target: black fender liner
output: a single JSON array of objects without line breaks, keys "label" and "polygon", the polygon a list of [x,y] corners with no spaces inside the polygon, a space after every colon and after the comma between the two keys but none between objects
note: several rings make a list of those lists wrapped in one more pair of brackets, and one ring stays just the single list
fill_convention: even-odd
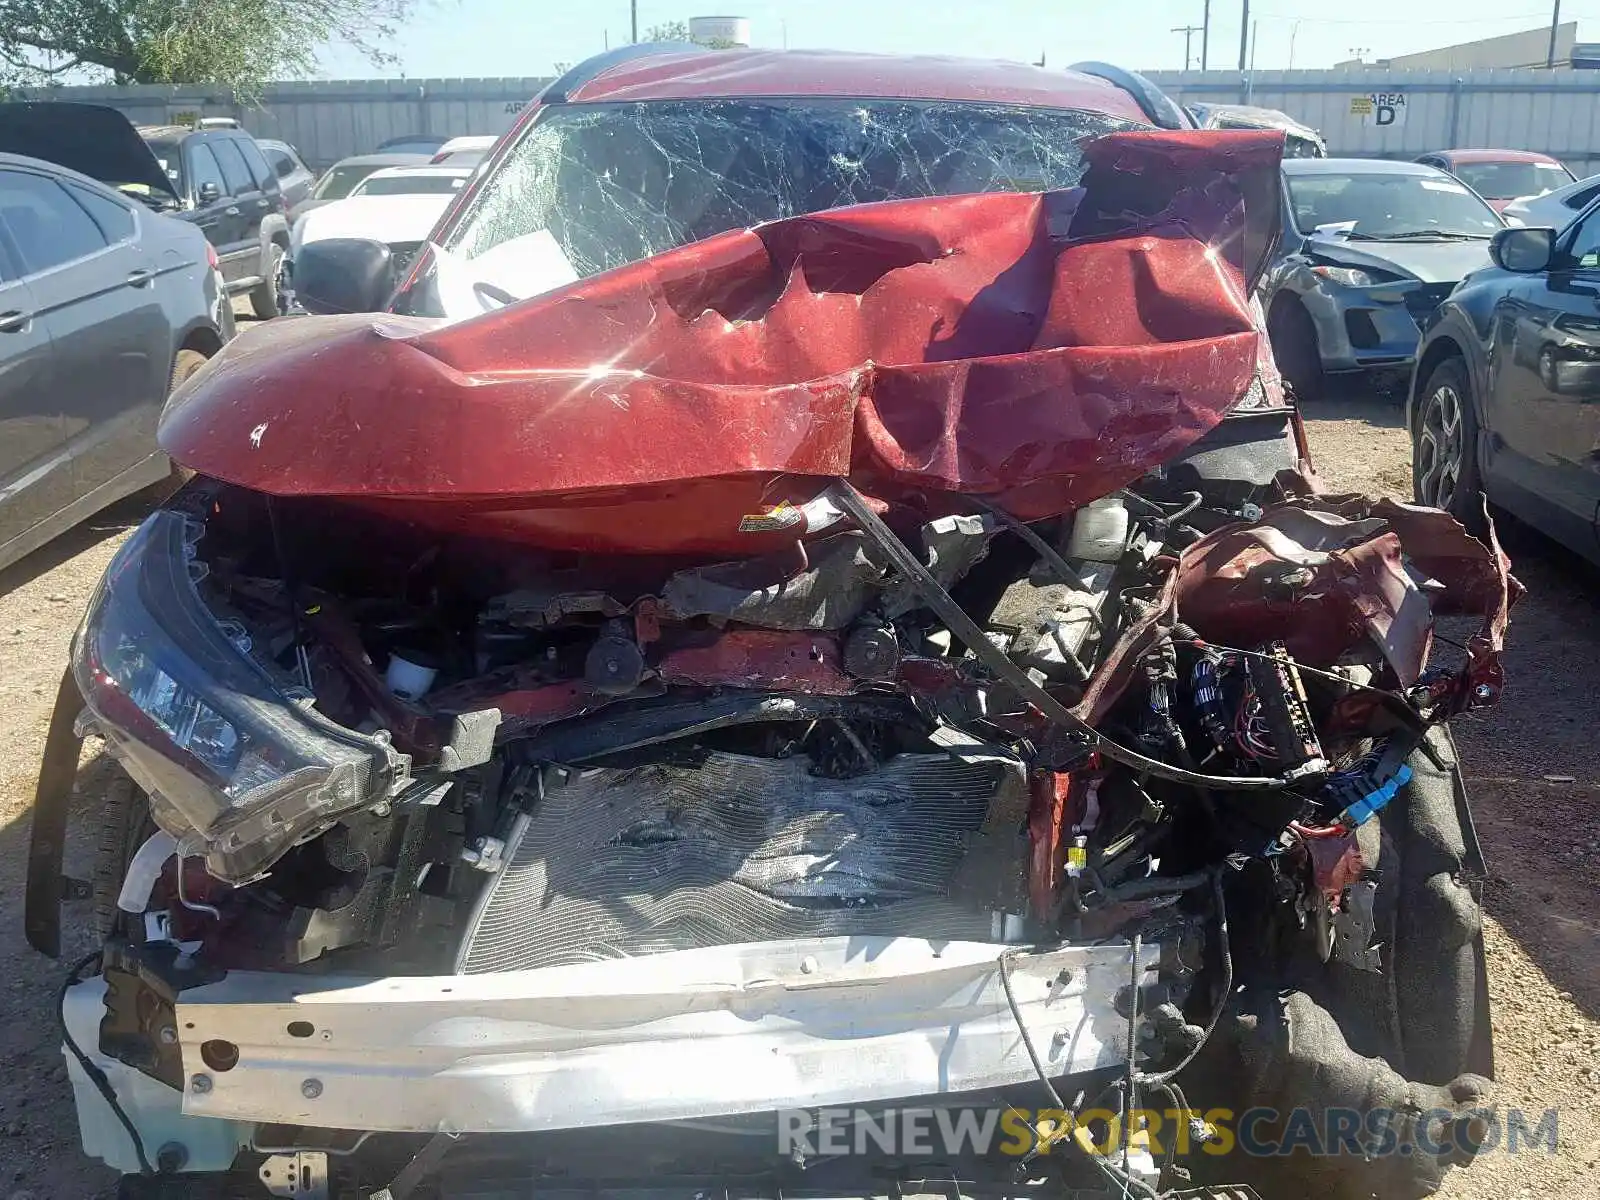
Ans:
[{"label": "black fender liner", "polygon": [[27,942],[46,956],[59,959],[61,951],[61,924],[60,909],[64,889],[63,854],[72,794],[82,741],[76,731],[76,722],[85,705],[70,667],[63,674],[46,739],[35,796],[29,844],[24,923]]}]

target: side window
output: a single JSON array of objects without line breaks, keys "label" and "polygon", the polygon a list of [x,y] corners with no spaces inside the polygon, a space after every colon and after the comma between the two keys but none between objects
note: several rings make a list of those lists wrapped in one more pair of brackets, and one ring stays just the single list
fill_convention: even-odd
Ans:
[{"label": "side window", "polygon": [[258,189],[265,191],[274,184],[277,177],[255,142],[250,139],[240,139],[230,143],[236,146],[242,154]]},{"label": "side window", "polygon": [[1600,268],[1600,209],[1595,209],[1579,220],[1574,228],[1567,246],[1567,257],[1577,269],[1590,270]]},{"label": "side window", "polygon": [[106,248],[108,242],[86,210],[78,205],[61,185],[45,177],[22,172],[0,171],[0,224],[4,224],[27,272],[36,273],[76,260]]},{"label": "side window", "polygon": [[262,151],[275,173],[280,179],[288,176],[295,171],[295,164],[293,158],[287,153],[275,148],[263,147]]},{"label": "side window", "polygon": [[227,189],[232,195],[238,196],[258,189],[235,140],[221,138],[212,142],[211,146],[227,183]]},{"label": "side window", "polygon": [[135,218],[128,208],[121,204],[86,188],[68,182],[67,187],[74,199],[86,209],[110,244],[131,239],[135,232]]},{"label": "side window", "polygon": [[192,140],[184,150],[189,169],[193,197],[199,202],[205,184],[213,184],[221,195],[228,195],[229,187],[209,146],[202,142]]},{"label": "side window", "polygon": [[1583,210],[1600,195],[1600,186],[1582,189],[1566,198],[1563,203],[1567,207],[1575,211]]}]

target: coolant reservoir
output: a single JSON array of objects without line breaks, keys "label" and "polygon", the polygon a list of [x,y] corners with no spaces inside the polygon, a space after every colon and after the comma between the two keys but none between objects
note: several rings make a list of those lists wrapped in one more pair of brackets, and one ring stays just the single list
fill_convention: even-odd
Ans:
[{"label": "coolant reservoir", "polygon": [[1120,560],[1127,546],[1130,520],[1128,509],[1120,498],[1110,496],[1093,501],[1076,512],[1065,555],[1068,560],[1113,563]]}]

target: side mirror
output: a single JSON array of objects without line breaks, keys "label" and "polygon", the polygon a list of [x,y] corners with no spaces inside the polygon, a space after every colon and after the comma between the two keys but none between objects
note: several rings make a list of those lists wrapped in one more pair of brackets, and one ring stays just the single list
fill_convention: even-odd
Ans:
[{"label": "side mirror", "polygon": [[292,267],[292,284],[295,300],[308,312],[321,315],[382,311],[394,287],[394,269],[390,248],[382,242],[358,238],[333,238],[302,245],[295,256]]},{"label": "side mirror", "polygon": [[220,199],[222,194],[221,189],[215,182],[208,181],[201,184],[198,194],[199,201],[206,204],[213,203]]},{"label": "side mirror", "polygon": [[1489,251],[1492,261],[1501,269],[1521,273],[1538,273],[1549,269],[1554,256],[1557,233],[1554,229],[1535,227],[1516,227],[1504,229],[1495,234],[1490,243]]}]

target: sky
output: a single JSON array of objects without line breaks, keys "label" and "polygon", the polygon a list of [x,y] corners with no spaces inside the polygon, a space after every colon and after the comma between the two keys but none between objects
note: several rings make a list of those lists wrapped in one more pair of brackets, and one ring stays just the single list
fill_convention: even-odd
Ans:
[{"label": "sky", "polygon": [[[1203,0],[875,0],[637,0],[641,35],[652,24],[708,14],[742,15],[752,21],[752,43],[759,46],[964,55],[1065,65],[1082,59],[1099,59],[1140,70],[1183,68],[1185,35],[1170,30],[1203,23]],[[538,76],[629,40],[629,0],[417,0],[418,9],[393,49],[407,77]],[[1255,66],[1259,70],[1326,67],[1359,56],[1370,60],[1549,25],[1550,0],[1363,0],[1254,0]],[[1212,0],[1211,68],[1238,66],[1241,15],[1240,0]],[[376,68],[347,48],[332,47],[322,56],[324,78],[390,77],[396,68]],[[1565,1],[1561,20],[1579,20],[1579,40],[1594,40],[1600,30],[1600,0]],[[1198,66],[1200,34],[1193,38],[1193,65]]]}]

